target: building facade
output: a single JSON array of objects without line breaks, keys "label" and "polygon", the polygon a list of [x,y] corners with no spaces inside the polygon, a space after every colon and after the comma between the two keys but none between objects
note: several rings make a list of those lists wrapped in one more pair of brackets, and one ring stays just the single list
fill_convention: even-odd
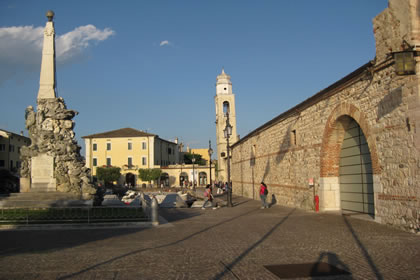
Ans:
[{"label": "building facade", "polygon": [[127,182],[128,184],[135,185],[143,183],[138,177],[138,169],[158,168],[178,163],[179,161],[179,151],[176,143],[159,138],[157,135],[130,128],[125,128],[81,137],[85,140],[86,154],[86,166],[92,170],[92,175],[96,177],[96,170],[98,166],[113,166],[120,167],[123,175],[120,182]]},{"label": "building facade", "polygon": [[221,74],[217,76],[215,101],[216,117],[216,124],[217,158],[218,165],[217,176],[217,180],[224,181],[228,181],[227,158],[228,160],[227,145],[227,140],[224,134],[227,122],[227,117],[229,114],[229,123],[232,127],[232,134],[229,138],[229,146],[237,142],[239,138],[237,134],[236,119],[235,98],[232,89],[231,77],[222,70]]},{"label": "building facade", "polygon": [[190,148],[192,149],[187,149],[187,152],[193,154],[200,155],[203,160],[207,163],[209,163],[210,158],[208,153],[208,149],[202,148],[193,148],[195,149]]},{"label": "building facade", "polygon": [[[387,8],[373,20],[374,34],[376,41],[376,58],[327,88],[254,130],[232,146],[232,159],[233,193],[257,199],[260,182],[264,181],[269,187],[270,195],[278,204],[311,210],[315,208],[314,198],[318,195],[320,211],[340,211],[349,213],[370,215],[375,221],[415,232],[420,230],[420,82],[420,56],[416,56],[420,48],[420,23],[417,12],[420,8],[419,2],[414,0],[390,0]],[[416,70],[404,72],[413,63]],[[402,62],[398,58],[399,54],[407,55]],[[408,67],[401,70],[402,64]]]},{"label": "building facade", "polygon": [[22,146],[28,146],[32,143],[29,138],[15,133],[0,129],[0,169],[6,169],[17,175],[21,165],[20,150]]},{"label": "building facade", "polygon": [[160,184],[165,187],[183,186],[183,187],[196,185],[195,186],[203,187],[210,183],[210,174],[213,183],[214,182],[215,176],[215,166],[212,164],[210,173],[210,165],[186,164],[182,163],[178,164],[161,167],[162,172],[160,180]]}]

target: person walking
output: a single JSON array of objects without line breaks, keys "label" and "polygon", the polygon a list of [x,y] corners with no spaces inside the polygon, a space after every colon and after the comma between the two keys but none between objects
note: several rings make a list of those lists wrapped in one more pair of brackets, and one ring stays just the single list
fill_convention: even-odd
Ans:
[{"label": "person walking", "polygon": [[217,190],[217,194],[222,194],[223,192],[222,187],[220,183],[221,182],[216,182],[215,187],[216,185]]},{"label": "person walking", "polygon": [[213,205],[213,201],[212,188],[211,190],[209,183],[206,187],[204,194],[204,201],[203,205],[201,209],[205,210],[205,205],[206,207],[207,202],[210,202],[212,209],[218,209]]},{"label": "person walking", "polygon": [[261,209],[268,208],[270,208],[269,207],[266,200],[267,198],[268,190],[266,184],[263,182],[261,182],[260,189],[260,196],[262,205]]}]

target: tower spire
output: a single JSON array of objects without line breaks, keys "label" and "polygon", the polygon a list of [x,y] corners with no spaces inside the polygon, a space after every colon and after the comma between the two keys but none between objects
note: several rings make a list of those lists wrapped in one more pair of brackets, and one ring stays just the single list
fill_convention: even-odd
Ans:
[{"label": "tower spire", "polygon": [[[235,96],[232,91],[232,86],[231,77],[225,73],[224,68],[222,68],[222,73],[216,77],[216,96],[214,97],[216,109],[216,134],[218,157],[218,180],[227,181],[228,177],[227,170],[228,170],[227,145],[229,142],[230,146],[238,141],[236,121]],[[228,117],[232,132],[228,143],[224,132],[227,126],[227,119]]]},{"label": "tower spire", "polygon": [[46,14],[48,21],[44,30],[44,37],[42,55],[41,69],[40,76],[40,85],[37,100],[42,99],[52,98],[56,98],[56,93],[55,89],[56,85],[55,58],[55,33],[53,20],[54,12],[50,10]]}]

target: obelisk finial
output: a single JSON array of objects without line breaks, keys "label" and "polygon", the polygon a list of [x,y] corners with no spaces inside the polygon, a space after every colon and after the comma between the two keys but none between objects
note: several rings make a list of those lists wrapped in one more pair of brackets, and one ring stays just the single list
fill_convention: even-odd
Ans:
[{"label": "obelisk finial", "polygon": [[54,26],[53,22],[54,12],[50,10],[46,14],[48,21],[44,30],[44,37],[43,46],[41,67],[40,80],[40,86],[37,99],[41,99],[56,98],[55,85],[56,85],[55,68],[55,33]]},{"label": "obelisk finial", "polygon": [[52,21],[54,16],[54,12],[52,10],[48,10],[46,14],[46,18],[47,17],[49,22],[51,22]]}]

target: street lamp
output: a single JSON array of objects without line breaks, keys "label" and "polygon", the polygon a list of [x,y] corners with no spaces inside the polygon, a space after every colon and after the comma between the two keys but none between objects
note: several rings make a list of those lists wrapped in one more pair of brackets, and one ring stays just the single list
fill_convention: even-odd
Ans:
[{"label": "street lamp", "polygon": [[[181,170],[179,178],[181,190],[183,189],[184,183],[185,177],[184,179],[183,170],[182,171],[184,163],[185,162],[181,161]],[[181,183],[181,179],[182,177],[182,181]]]},{"label": "street lamp", "polygon": [[195,191],[195,173],[194,164],[196,160],[194,154],[193,155],[192,161],[193,165],[193,188]]},{"label": "street lamp", "polygon": [[226,118],[227,116],[226,122],[226,126],[224,130],[224,137],[226,138],[227,142],[227,172],[228,180],[227,201],[227,205],[228,207],[232,207],[232,192],[230,178],[230,157],[229,153],[230,149],[229,144],[229,138],[232,134],[232,127],[229,122],[229,112],[226,112]]},{"label": "street lamp", "polygon": [[210,180],[209,178],[210,185],[212,185],[212,181],[211,177],[212,179],[211,172],[211,165],[212,161],[211,157],[213,153],[213,151],[211,147],[211,142],[209,139],[209,147],[208,151],[209,159],[209,166],[210,170],[209,175],[210,173]]}]

